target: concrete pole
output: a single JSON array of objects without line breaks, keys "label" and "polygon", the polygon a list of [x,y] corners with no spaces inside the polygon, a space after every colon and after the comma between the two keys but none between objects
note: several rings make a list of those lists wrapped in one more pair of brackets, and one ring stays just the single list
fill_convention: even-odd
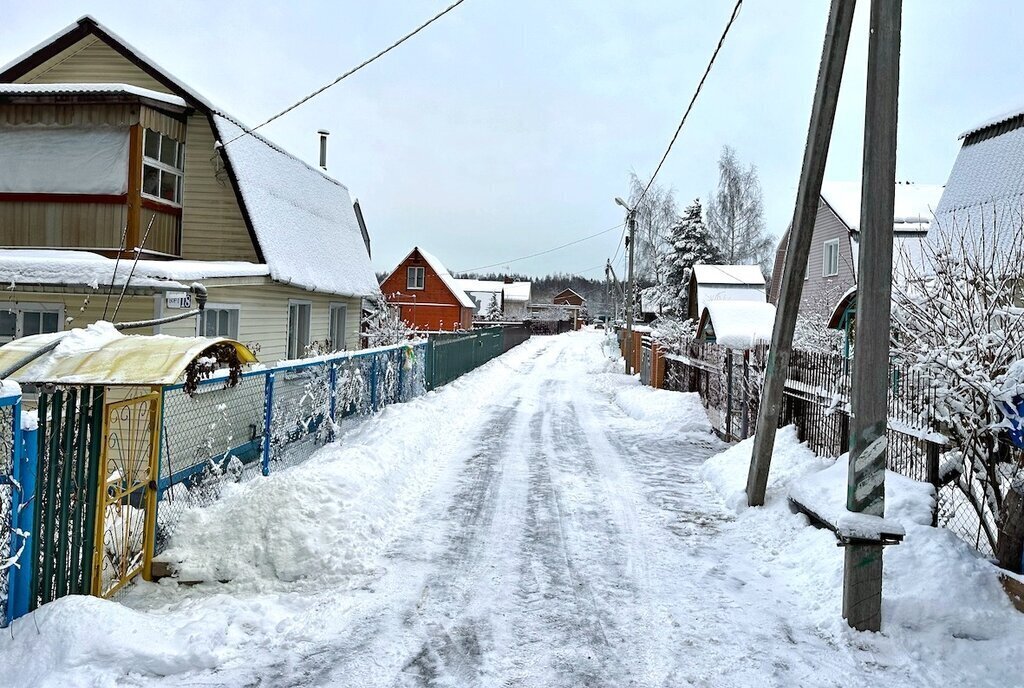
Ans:
[{"label": "concrete pole", "polygon": [[[893,231],[901,22],[901,0],[871,0],[862,181],[856,341],[852,374],[851,409],[851,448],[849,462],[847,509],[857,512],[884,517],[884,484],[887,453],[887,404],[893,244]],[[880,544],[854,544],[845,548],[843,615],[855,630],[881,630],[882,548]]]},{"label": "concrete pole", "polygon": [[746,490],[748,505],[759,506],[763,504],[796,323],[827,157],[855,6],[854,0],[832,0],[818,76],[790,236],[782,275],[772,275],[782,283],[755,431],[755,439]]},{"label": "concrete pole", "polygon": [[634,355],[633,324],[634,302],[634,255],[635,233],[635,209],[628,210],[627,223],[628,233],[627,237],[628,255],[626,317],[627,355],[625,365],[625,373],[630,375],[634,372],[632,366]]}]

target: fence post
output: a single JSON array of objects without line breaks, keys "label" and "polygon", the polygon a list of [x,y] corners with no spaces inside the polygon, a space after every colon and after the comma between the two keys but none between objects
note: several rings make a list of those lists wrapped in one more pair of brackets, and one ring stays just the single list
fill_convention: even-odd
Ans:
[{"label": "fence post", "polygon": [[725,430],[727,439],[732,439],[732,416],[734,395],[733,392],[733,354],[732,349],[727,348],[725,357],[727,390],[726,395],[726,407]]},{"label": "fence post", "polygon": [[398,379],[396,393],[394,403],[401,403],[407,399],[404,393],[405,377],[405,365],[411,354],[411,346],[405,345],[398,349],[394,357],[397,359],[398,371],[397,375]]},{"label": "fence post", "polygon": [[741,412],[741,439],[746,439],[749,435],[750,407],[750,368],[749,363],[750,349],[744,351],[742,361],[742,383],[743,387],[742,391]]},{"label": "fence post", "polygon": [[329,364],[329,416],[332,423],[337,423],[336,406],[337,369],[336,361],[332,359]]},{"label": "fence post", "polygon": [[927,472],[927,481],[935,488],[935,502],[932,515],[932,526],[937,528],[938,524],[939,492],[941,485],[939,470],[940,447],[936,442],[926,441],[927,447],[926,452],[927,464],[926,468]]},{"label": "fence post", "polygon": [[[38,466],[38,429],[25,430],[21,428],[21,403],[17,402],[14,407],[14,435],[12,471],[16,483],[11,502],[11,557],[18,555],[16,564],[9,569],[6,625],[28,613],[31,606],[31,583],[34,572],[32,554],[36,505],[35,495]],[[16,530],[25,533],[22,546],[16,544]]]},{"label": "fence post", "polygon": [[370,393],[371,391],[371,411],[375,413],[378,409],[377,407],[378,401],[378,391],[377,387],[378,379],[378,354],[373,354],[371,358]]},{"label": "fence post", "polygon": [[275,374],[271,371],[267,376],[265,382],[265,408],[263,446],[262,457],[262,474],[269,477],[270,471],[271,439],[273,415],[273,407],[274,385]]}]

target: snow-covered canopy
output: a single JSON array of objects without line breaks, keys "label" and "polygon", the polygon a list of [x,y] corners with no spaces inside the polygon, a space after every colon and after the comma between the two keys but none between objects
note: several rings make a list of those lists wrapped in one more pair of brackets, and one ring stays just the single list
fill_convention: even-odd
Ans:
[{"label": "snow-covered canopy", "polygon": [[124,335],[107,322],[96,322],[85,328],[58,333],[34,335],[20,338],[0,347],[0,370],[7,367],[58,339],[57,347],[17,370],[11,377],[15,382],[36,383],[116,385],[163,385],[177,382],[189,364],[214,345],[227,342],[234,348],[241,363],[253,363],[257,359],[248,348],[237,342],[224,338]]},{"label": "snow-covered canopy", "polygon": [[219,112],[213,115],[219,139],[229,160],[260,248],[274,280],[311,290],[353,296],[364,296],[376,292],[378,288],[348,190],[344,185],[257,135],[251,134],[239,137],[244,131],[237,122]]},{"label": "snow-covered canopy", "polygon": [[[34,285],[72,286],[97,288],[111,285],[122,286],[133,271],[133,260],[116,260],[85,251],[46,249],[0,249],[0,284],[7,286]],[[257,277],[270,275],[268,265],[236,261],[212,261],[178,260],[169,261],[139,260],[134,268],[130,283],[132,287],[162,290],[171,289],[187,289],[187,284],[196,280],[237,277]]]},{"label": "snow-covered canopy", "polygon": [[712,301],[703,309],[698,328],[698,336],[710,340],[730,349],[746,350],[771,341],[776,311],[775,305],[761,301]]},{"label": "snow-covered canopy", "polygon": [[[942,185],[921,184],[900,182],[895,187],[894,220],[894,232],[926,232],[943,192]],[[853,233],[859,231],[861,210],[861,181],[826,181],[822,183],[821,196]]]},{"label": "snow-covered canopy", "polygon": [[99,95],[112,96],[132,96],[165,104],[184,108],[188,105],[184,99],[178,96],[128,84],[120,83],[59,83],[37,84],[7,83],[0,84],[0,96],[37,96]]}]

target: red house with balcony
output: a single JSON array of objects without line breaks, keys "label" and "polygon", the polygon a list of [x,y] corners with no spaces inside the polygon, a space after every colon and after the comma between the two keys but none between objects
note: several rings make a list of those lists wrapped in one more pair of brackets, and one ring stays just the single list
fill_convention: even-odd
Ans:
[{"label": "red house with balcony", "polygon": [[386,300],[400,309],[400,317],[413,329],[424,331],[450,331],[471,329],[476,305],[464,291],[458,288],[456,281],[439,260],[416,246],[381,284],[381,290]]}]

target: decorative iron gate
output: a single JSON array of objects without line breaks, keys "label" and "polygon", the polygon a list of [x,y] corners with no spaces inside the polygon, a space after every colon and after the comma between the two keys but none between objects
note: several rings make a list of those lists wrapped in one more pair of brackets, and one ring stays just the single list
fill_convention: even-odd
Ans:
[{"label": "decorative iron gate", "polygon": [[93,562],[92,594],[109,598],[139,574],[149,577],[153,549],[151,541],[155,530],[160,393],[150,393],[123,401],[109,402],[104,407],[101,462],[103,482],[99,491],[95,539],[96,545]]}]

